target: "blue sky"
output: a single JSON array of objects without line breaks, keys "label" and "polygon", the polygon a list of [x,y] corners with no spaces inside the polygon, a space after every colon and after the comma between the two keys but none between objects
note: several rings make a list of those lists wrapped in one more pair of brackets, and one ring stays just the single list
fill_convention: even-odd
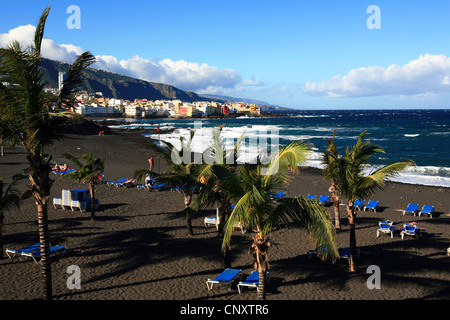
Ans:
[{"label": "blue sky", "polygon": [[[13,38],[20,38],[21,43],[30,37],[41,13],[48,4],[52,6],[47,22],[45,36],[48,40],[43,49],[44,54],[50,58],[70,62],[81,52],[89,50],[98,58],[97,67],[151,81],[167,83],[186,90],[258,99],[286,107],[302,109],[409,108],[448,108],[450,95],[450,1],[361,1],[239,0],[233,0],[99,1],[64,0],[52,1],[2,1],[0,15],[0,46],[4,46]],[[71,4],[80,7],[80,29],[69,29],[66,22],[73,14],[66,11]],[[366,11],[371,4],[380,8],[380,29],[369,29],[366,24],[372,14]]]}]

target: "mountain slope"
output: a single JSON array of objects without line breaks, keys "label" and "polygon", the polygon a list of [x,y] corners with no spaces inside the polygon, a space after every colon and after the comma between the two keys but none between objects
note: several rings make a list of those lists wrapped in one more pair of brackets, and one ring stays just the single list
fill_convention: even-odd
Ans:
[{"label": "mountain slope", "polygon": [[[89,92],[102,92],[105,97],[124,99],[128,100],[141,99],[155,100],[164,99],[168,100],[177,99],[187,102],[200,101],[204,101],[209,99],[200,96],[194,92],[184,91],[172,86],[164,84],[145,81],[122,75],[115,73],[107,72],[102,70],[89,68],[84,73],[86,80],[81,90],[85,90]],[[67,71],[69,68],[69,64],[59,62],[47,59],[42,59],[41,66],[45,72],[44,80],[47,81],[49,86],[56,88],[58,87],[58,71]]]}]

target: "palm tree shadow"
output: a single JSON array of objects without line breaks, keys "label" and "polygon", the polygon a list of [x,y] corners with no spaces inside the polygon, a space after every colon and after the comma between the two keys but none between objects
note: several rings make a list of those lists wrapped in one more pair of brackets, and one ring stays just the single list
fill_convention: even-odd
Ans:
[{"label": "palm tree shadow", "polygon": [[100,204],[99,208],[94,211],[99,212],[103,212],[108,210],[117,208],[122,206],[126,206],[128,204],[124,203],[110,203],[106,204]]}]

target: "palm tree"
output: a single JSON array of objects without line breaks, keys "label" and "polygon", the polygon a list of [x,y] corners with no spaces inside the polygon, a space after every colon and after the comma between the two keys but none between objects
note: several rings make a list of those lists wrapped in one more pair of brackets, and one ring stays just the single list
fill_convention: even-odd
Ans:
[{"label": "palm tree", "polygon": [[105,162],[104,158],[98,158],[94,159],[91,152],[82,155],[81,159],[86,161],[82,164],[77,158],[70,154],[64,154],[63,156],[70,161],[75,164],[78,168],[75,172],[65,174],[64,177],[67,177],[77,179],[81,183],[88,183],[90,192],[91,204],[91,221],[95,221],[95,185],[99,183],[102,174],[104,170]]},{"label": "palm tree", "polygon": [[324,258],[329,257],[335,259],[338,255],[335,239],[335,232],[334,227],[325,209],[320,205],[301,196],[281,202],[274,202],[271,198],[271,192],[277,187],[288,182],[290,178],[290,171],[297,171],[299,165],[305,162],[307,149],[306,145],[298,141],[282,148],[278,154],[274,155],[267,166],[257,164],[255,168],[242,167],[240,173],[241,185],[244,193],[238,201],[225,226],[225,232],[223,246],[228,245],[235,223],[239,222],[256,232],[249,252],[254,256],[254,265],[259,274],[259,288],[258,293],[259,299],[265,299],[266,293],[266,276],[269,266],[268,250],[271,245],[269,237],[272,231],[294,222],[303,226],[316,246],[321,245],[326,248],[323,253]]},{"label": "palm tree", "polygon": [[333,133],[332,139],[326,139],[328,143],[328,148],[323,151],[323,161],[322,161],[325,165],[324,174],[326,178],[331,180],[331,185],[330,189],[332,193],[334,211],[335,213],[335,226],[336,230],[341,230],[340,221],[340,188],[337,181],[338,181],[340,159],[339,154],[337,148],[335,144],[335,139],[336,129]]},{"label": "palm tree", "polygon": [[384,166],[368,174],[366,171],[368,162],[376,152],[385,153],[383,148],[364,140],[368,131],[365,131],[360,134],[357,142],[354,146],[346,148],[345,156],[339,159],[339,166],[337,178],[341,191],[347,199],[347,208],[350,231],[350,250],[351,254],[350,265],[350,271],[353,272],[357,271],[356,252],[356,211],[353,205],[357,199],[366,199],[377,190],[382,189],[385,183],[385,179],[396,175],[407,167],[415,163],[411,161],[398,162],[390,165]]},{"label": "palm tree", "polygon": [[[212,134],[213,141],[209,147],[208,146],[202,155],[207,159],[199,172],[199,180],[201,180],[204,176],[207,180],[196,200],[190,205],[195,211],[202,207],[210,207],[215,204],[218,204],[218,214],[219,218],[218,233],[218,237],[223,237],[224,231],[224,226],[231,212],[231,205],[236,202],[244,194],[237,176],[237,160],[240,155],[240,147],[244,134],[240,137],[232,150],[226,150],[223,137],[221,135],[224,125],[213,129]],[[231,267],[230,247],[228,244],[223,248],[224,266],[226,268]]]},{"label": "palm tree", "polygon": [[19,209],[21,197],[18,190],[15,187],[18,180],[22,178],[22,176],[16,175],[13,178],[11,183],[5,189],[5,185],[2,177],[0,177],[0,257],[2,260],[4,256],[3,251],[3,239],[2,235],[4,216],[5,211],[9,210],[12,205],[14,205]]},{"label": "palm tree", "polygon": [[[13,41],[7,48],[0,48],[0,72],[2,80],[15,85],[11,87],[1,86],[0,91],[0,99],[1,105],[0,112],[1,124],[7,126],[8,130],[14,137],[15,144],[20,144],[25,148],[29,165],[27,172],[30,182],[27,196],[34,196],[37,206],[41,256],[41,271],[43,287],[43,299],[52,299],[51,266],[49,256],[49,238],[47,211],[47,204],[53,182],[49,177],[51,169],[50,162],[52,157],[45,153],[45,147],[50,145],[61,136],[64,125],[70,122],[71,114],[67,112],[51,113],[50,104],[43,90],[45,83],[43,79],[44,73],[40,67],[41,57],[41,46],[45,24],[51,7],[47,7],[43,12],[40,18],[35,32],[34,43],[26,48],[22,48],[17,41]],[[78,71],[95,62],[95,57],[88,52],[84,52],[69,69],[63,86],[71,90],[61,90],[58,97],[58,104],[69,103],[70,99],[76,88],[71,84],[82,76]]]},{"label": "palm tree", "polygon": [[[192,160],[192,150],[191,145],[195,130],[190,131],[190,138],[185,142],[184,138],[180,137],[181,150],[177,150],[171,143],[163,141],[159,141],[160,146],[153,143],[149,143],[148,146],[153,150],[159,153],[169,166],[169,173],[162,175],[156,175],[156,181],[162,183],[166,183],[168,187],[177,188],[183,193],[185,207],[183,211],[186,218],[187,232],[189,237],[194,235],[191,219],[191,216],[194,211],[191,206],[193,196],[199,189],[200,184],[197,179],[199,165],[194,163]],[[145,175],[149,173],[155,176],[150,170],[144,169],[135,170],[134,177],[138,180],[142,180]]]}]

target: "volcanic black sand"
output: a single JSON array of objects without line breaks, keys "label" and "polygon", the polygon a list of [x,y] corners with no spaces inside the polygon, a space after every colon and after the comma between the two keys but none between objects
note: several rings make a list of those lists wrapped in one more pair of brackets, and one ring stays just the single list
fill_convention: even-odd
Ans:
[{"label": "volcanic black sand", "polygon": [[[54,181],[48,206],[50,243],[67,246],[65,257],[52,259],[54,300],[197,300],[256,300],[256,289],[246,289],[239,295],[235,283],[229,293],[225,287],[215,287],[209,292],[205,281],[223,272],[220,240],[214,227],[205,228],[204,217],[214,215],[214,210],[201,210],[192,217],[195,236],[187,236],[185,218],[180,212],[184,205],[182,193],[168,191],[150,192],[143,189],[114,187],[106,184],[97,185],[96,196],[101,202],[96,221],[90,221],[88,212],[55,209],[52,204],[53,197],[61,197],[61,189],[81,189],[86,187],[68,179],[60,179],[51,172]],[[361,252],[358,272],[350,273],[347,260],[342,259],[334,263],[307,258],[307,251],[313,247],[304,230],[295,226],[273,232],[271,239],[276,245],[270,249],[270,280],[266,300],[437,300],[450,298],[450,259],[446,251],[450,244],[450,189],[388,182],[385,188],[370,197],[380,202],[379,212],[359,211],[356,222],[357,245]],[[78,157],[87,152],[106,159],[105,176],[107,181],[132,177],[136,169],[147,168],[149,156],[155,155],[155,171],[165,171],[165,164],[142,143],[149,140],[138,133],[112,130],[103,136],[69,134],[48,149],[57,163],[68,162],[60,155],[70,153]],[[12,260],[5,256],[0,262],[0,300],[32,300],[41,298],[40,267],[32,260]],[[5,213],[3,236],[4,248],[19,248],[38,242],[37,211],[33,198],[23,201],[20,210],[13,209]],[[282,191],[289,197],[309,194],[328,195],[329,184],[317,169],[303,168]],[[243,270],[245,278],[252,270],[248,249],[252,234],[238,231],[232,237],[232,266]],[[6,149],[6,155],[0,159],[0,174],[8,184],[12,176],[27,166],[24,149]],[[432,218],[425,216],[402,215],[402,211],[410,203],[435,206],[436,213]],[[340,206],[342,230],[336,236],[339,248],[349,246],[349,230],[345,206]],[[69,276],[66,269],[72,265],[79,266],[81,273],[81,289],[68,289],[66,282]],[[404,223],[415,221],[422,230],[420,238],[408,237],[402,240],[399,232]],[[381,289],[369,289],[367,267],[377,265],[381,272]],[[393,238],[386,234],[376,237],[378,221],[392,220],[397,230]],[[26,188],[26,180],[18,185],[23,192]],[[329,205],[327,209],[334,218],[333,208]],[[350,311],[340,309],[337,314]]]}]

